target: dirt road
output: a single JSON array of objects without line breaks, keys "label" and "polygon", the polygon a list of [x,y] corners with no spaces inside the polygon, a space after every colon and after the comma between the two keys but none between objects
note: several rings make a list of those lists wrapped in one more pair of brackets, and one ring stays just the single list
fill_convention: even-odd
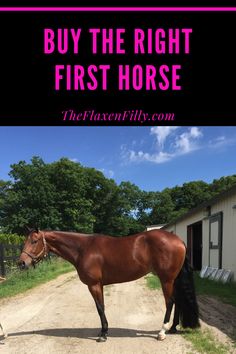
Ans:
[{"label": "dirt road", "polygon": [[123,354],[182,353],[194,353],[190,344],[179,335],[170,335],[162,342],[156,340],[157,332],[161,327],[164,315],[164,301],[161,292],[147,290],[144,279],[133,282],[106,287],[105,292],[106,312],[109,323],[109,337],[106,343],[97,343],[96,339],[100,328],[100,321],[92,298],[86,286],[81,283],[75,273],[69,273],[12,299],[5,300],[0,302],[0,320],[8,333],[8,337],[0,347],[0,352],[10,354],[34,354],[38,353],[51,354],[77,353],[90,354],[96,353],[111,354]]}]

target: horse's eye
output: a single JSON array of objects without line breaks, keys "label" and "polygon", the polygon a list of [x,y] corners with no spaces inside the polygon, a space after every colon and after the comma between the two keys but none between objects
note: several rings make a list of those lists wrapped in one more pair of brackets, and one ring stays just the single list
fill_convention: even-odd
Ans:
[{"label": "horse's eye", "polygon": [[33,244],[37,243],[38,240],[33,240],[32,239],[31,244]]}]

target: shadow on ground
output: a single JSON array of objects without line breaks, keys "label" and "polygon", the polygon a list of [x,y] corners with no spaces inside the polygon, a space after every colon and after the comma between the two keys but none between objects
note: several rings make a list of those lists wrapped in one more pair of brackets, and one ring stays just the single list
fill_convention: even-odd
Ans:
[{"label": "shadow on ground", "polygon": [[[35,335],[35,334],[44,336],[63,337],[69,337],[82,338],[96,341],[101,328],[55,328],[53,329],[47,329],[27,331],[16,332],[12,333],[8,333],[8,337],[13,337],[31,335]],[[158,331],[146,331],[137,329],[117,328],[109,328],[109,332],[108,337],[115,338],[119,338],[125,337],[129,338],[140,337],[149,337],[154,339],[158,339],[157,338]],[[176,334],[182,334],[185,332],[181,331]]]}]

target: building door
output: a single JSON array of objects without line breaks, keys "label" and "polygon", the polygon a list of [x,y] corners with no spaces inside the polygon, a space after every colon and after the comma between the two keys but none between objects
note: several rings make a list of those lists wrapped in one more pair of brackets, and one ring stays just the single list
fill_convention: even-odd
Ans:
[{"label": "building door", "polygon": [[187,226],[187,253],[190,263],[194,270],[201,270],[202,266],[202,221],[195,223]]},{"label": "building door", "polygon": [[221,268],[222,266],[222,225],[223,213],[221,212],[211,216],[209,220],[210,224],[209,231],[209,266],[212,267],[217,268]]}]

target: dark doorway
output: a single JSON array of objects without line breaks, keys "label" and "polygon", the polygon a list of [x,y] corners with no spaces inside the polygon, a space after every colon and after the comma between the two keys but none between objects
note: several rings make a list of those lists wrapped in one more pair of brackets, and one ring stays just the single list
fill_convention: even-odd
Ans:
[{"label": "dark doorway", "polygon": [[187,253],[191,264],[194,270],[201,270],[202,266],[202,221],[195,223],[187,226]]}]

